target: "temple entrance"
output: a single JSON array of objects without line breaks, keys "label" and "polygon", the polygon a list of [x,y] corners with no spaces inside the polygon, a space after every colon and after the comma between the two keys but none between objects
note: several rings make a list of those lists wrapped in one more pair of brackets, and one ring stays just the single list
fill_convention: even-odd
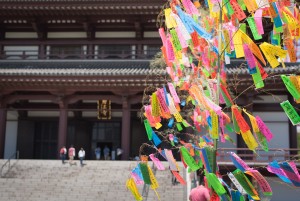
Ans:
[{"label": "temple entrance", "polygon": [[[94,122],[93,124],[92,137],[92,142],[91,147],[94,153],[94,151],[98,145],[101,149],[101,159],[104,159],[104,147],[107,146],[110,150],[110,159],[114,158],[112,155],[117,148],[121,146],[121,122]],[[92,155],[94,156],[90,158],[95,160],[95,154]]]}]

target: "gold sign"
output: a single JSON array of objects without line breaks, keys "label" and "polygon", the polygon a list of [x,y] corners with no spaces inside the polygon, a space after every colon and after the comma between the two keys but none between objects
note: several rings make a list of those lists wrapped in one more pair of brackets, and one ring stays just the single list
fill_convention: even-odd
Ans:
[{"label": "gold sign", "polygon": [[109,100],[99,100],[97,101],[98,117],[96,118],[101,119],[111,119],[111,101]]}]

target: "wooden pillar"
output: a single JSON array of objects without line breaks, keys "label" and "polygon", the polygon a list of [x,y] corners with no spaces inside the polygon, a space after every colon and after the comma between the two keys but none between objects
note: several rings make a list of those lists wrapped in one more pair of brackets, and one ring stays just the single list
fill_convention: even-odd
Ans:
[{"label": "wooden pillar", "polygon": [[61,147],[66,146],[67,134],[67,130],[68,116],[68,112],[67,105],[64,103],[60,103],[60,110],[59,121],[58,138],[58,149],[57,153],[59,158],[59,151]]},{"label": "wooden pillar", "polygon": [[128,101],[127,97],[123,97],[122,110],[122,129],[121,146],[123,150],[122,159],[123,160],[127,160],[129,159],[130,143],[130,126],[131,122],[130,107],[130,103],[128,103]]},{"label": "wooden pillar", "polygon": [[0,107],[0,158],[2,159],[4,158],[5,142],[6,125],[7,109],[4,107]]}]

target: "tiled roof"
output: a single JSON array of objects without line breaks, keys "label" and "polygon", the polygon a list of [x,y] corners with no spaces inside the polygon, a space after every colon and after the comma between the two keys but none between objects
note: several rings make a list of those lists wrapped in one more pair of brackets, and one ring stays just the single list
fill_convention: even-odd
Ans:
[{"label": "tiled roof", "polygon": [[[158,74],[165,75],[166,71],[163,69],[149,69],[149,61],[143,60],[111,60],[95,61],[91,60],[71,61],[52,60],[20,61],[6,61],[4,60],[0,62],[0,75],[13,76],[25,76],[23,75],[32,76],[120,76],[125,75],[129,76],[150,75],[154,75]],[[286,68],[278,67],[277,68],[265,67],[265,71],[269,74],[297,74],[300,72],[299,63],[286,63]],[[242,60],[234,60],[231,64],[226,66],[226,71],[228,75],[247,75],[249,74],[246,66],[240,67]]]},{"label": "tiled roof", "polygon": [[92,61],[88,60],[84,61],[40,61],[0,61],[0,75],[21,76],[27,75],[28,76],[58,76],[56,75],[65,76],[117,76],[126,75],[131,76],[138,75],[161,74],[165,74],[165,70],[155,69],[149,69],[149,61],[138,60],[126,61],[107,61],[109,60],[101,61]]}]

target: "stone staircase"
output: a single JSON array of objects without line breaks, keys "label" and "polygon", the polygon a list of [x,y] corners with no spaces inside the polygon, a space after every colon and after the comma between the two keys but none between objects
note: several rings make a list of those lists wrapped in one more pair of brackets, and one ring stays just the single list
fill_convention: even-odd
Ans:
[{"label": "stone staircase", "polygon": [[[134,199],[131,193],[125,186],[126,180],[130,175],[130,170],[138,164],[134,161],[85,161],[86,165],[81,168],[78,160],[76,165],[63,164],[58,160],[19,160],[17,161],[12,161],[12,169],[2,178],[0,178],[0,201],[76,201],[133,201]],[[156,171],[156,177],[160,187],[156,189],[162,201],[182,201],[186,200],[186,187],[179,184],[174,186],[171,183],[171,172],[167,169],[164,171]],[[148,195],[144,200],[151,201],[158,200],[154,192],[150,187]],[[185,180],[185,171],[182,167],[180,173]],[[138,187],[141,195],[142,193],[143,185]],[[4,160],[0,160],[0,165],[4,164]],[[152,161],[148,163],[152,168]],[[167,163],[163,164],[168,167]]]}]

